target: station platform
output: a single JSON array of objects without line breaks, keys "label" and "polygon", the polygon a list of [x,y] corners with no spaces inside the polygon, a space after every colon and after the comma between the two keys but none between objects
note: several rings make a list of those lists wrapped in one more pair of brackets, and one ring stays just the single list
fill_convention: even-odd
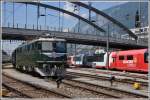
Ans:
[{"label": "station platform", "polygon": [[24,82],[28,82],[27,83],[41,87],[45,89],[49,89],[49,90],[57,88],[57,86],[56,85],[49,82],[47,82],[42,79],[40,79],[36,77],[34,77],[30,75],[25,74],[15,70],[16,69],[4,69],[3,68],[2,73],[15,78],[16,79],[20,80]]}]

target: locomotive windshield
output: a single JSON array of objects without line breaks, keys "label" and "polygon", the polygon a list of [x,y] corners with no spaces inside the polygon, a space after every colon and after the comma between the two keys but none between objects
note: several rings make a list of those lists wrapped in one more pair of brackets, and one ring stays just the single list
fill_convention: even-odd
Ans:
[{"label": "locomotive windshield", "polygon": [[94,56],[88,56],[86,57],[87,61],[88,62],[93,62],[94,60]]},{"label": "locomotive windshield", "polygon": [[52,42],[42,42],[42,51],[52,51],[53,49]]},{"label": "locomotive windshield", "polygon": [[100,53],[102,54],[95,54],[94,57],[94,61],[104,62],[102,61],[104,61],[104,57],[105,53]]},{"label": "locomotive windshield", "polygon": [[61,41],[53,43],[54,51],[58,53],[66,53],[66,44],[67,43]]},{"label": "locomotive windshield", "polygon": [[50,51],[52,52],[53,51],[57,53],[66,53],[66,43],[62,41],[57,42],[59,41],[52,42],[50,41],[41,41],[43,42],[38,42],[38,50],[41,50],[45,52]]}]

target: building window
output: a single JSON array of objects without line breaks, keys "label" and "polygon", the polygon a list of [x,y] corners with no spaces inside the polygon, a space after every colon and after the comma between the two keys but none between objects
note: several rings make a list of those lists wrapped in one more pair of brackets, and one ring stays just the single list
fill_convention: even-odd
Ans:
[{"label": "building window", "polygon": [[132,55],[128,55],[127,58],[127,60],[133,60],[133,56]]}]

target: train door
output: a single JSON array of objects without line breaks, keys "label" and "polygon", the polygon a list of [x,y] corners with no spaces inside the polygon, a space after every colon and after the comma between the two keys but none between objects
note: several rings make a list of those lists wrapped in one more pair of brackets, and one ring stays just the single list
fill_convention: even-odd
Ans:
[{"label": "train door", "polygon": [[109,69],[114,69],[116,65],[116,52],[111,52],[110,56],[109,57]]},{"label": "train door", "polygon": [[116,65],[116,57],[112,52],[109,57],[109,69],[114,69]]},{"label": "train door", "polygon": [[145,65],[144,70],[146,72],[148,72],[148,68],[149,58],[148,50],[147,50],[144,55],[144,61]]},{"label": "train door", "polygon": [[80,66],[81,66],[82,59],[81,55],[77,55],[75,58],[75,65],[79,67]]},{"label": "train door", "polygon": [[143,72],[148,72],[148,62],[149,64],[148,59],[149,53],[148,55],[148,50],[146,50],[146,52],[144,54],[144,59],[142,69]]},{"label": "train door", "polygon": [[87,63],[88,56],[84,55],[83,58],[82,63],[83,67],[86,67],[88,62]]}]

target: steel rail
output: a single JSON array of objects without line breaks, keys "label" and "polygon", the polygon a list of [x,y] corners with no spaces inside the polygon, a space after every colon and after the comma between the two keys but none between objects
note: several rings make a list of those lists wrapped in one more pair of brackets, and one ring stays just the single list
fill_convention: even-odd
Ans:
[{"label": "steel rail", "polygon": [[52,93],[53,94],[66,98],[73,98],[69,96],[64,94],[65,93],[60,93],[53,90],[48,89],[38,86],[37,86],[33,84],[22,81],[15,78],[11,76],[7,75],[3,73],[2,75],[14,80],[15,80],[21,83],[28,85],[37,89],[41,89]]},{"label": "steel rail", "polygon": [[[87,74],[79,73],[71,72],[67,72],[66,75],[80,76],[94,78],[96,79],[109,80],[109,77],[103,76],[104,77],[95,75]],[[146,82],[142,82],[137,80],[125,79],[117,79],[114,81],[122,83],[126,83],[133,84],[135,82],[141,83],[141,85],[146,86],[148,86],[148,83]]]},{"label": "steel rail", "polygon": [[11,91],[9,92],[16,92],[14,93],[19,94],[19,96],[26,98],[33,98],[31,96],[27,95],[26,94],[21,92],[21,91],[18,90],[13,87],[11,87],[11,86],[4,83],[2,83],[2,87],[3,86],[7,89]]},{"label": "steel rail", "polygon": [[[89,91],[91,91],[93,93],[102,94],[112,98],[121,98],[119,96],[110,94],[108,93],[102,92],[92,89],[90,89],[86,87],[79,86],[74,84],[69,84],[71,83],[67,82],[68,80],[63,81],[62,83],[67,85],[70,86],[82,89]],[[71,80],[71,81],[72,81],[73,80]],[[69,81],[70,81],[70,80],[69,80]]]},{"label": "steel rail", "polygon": [[[132,95],[134,97],[147,98],[149,97],[146,95],[136,93],[123,90],[111,87],[104,86],[102,85],[98,85],[90,83],[85,82],[78,80],[69,80],[71,81],[78,82],[80,85],[80,83],[85,84],[89,86],[93,86],[101,88],[106,88],[104,89],[111,91],[109,90],[116,91],[116,93],[120,92],[121,94],[125,93],[129,95]],[[107,94],[110,95],[112,94]]]}]

